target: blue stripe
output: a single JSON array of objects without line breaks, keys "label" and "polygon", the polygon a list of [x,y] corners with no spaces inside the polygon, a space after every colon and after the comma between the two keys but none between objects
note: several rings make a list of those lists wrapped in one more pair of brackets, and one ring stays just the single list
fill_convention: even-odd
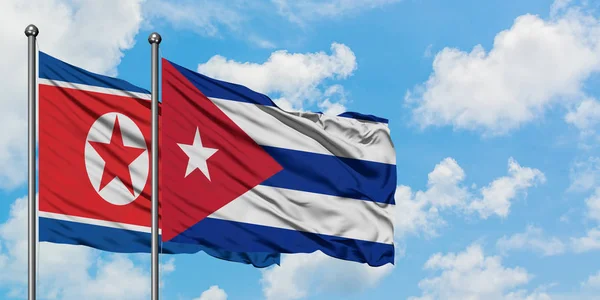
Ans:
[{"label": "blue stripe", "polygon": [[395,204],[394,195],[396,187],[396,165],[387,164],[333,156],[273,147],[262,146],[264,150],[282,166],[283,170],[261,183],[261,185],[290,189],[355,199],[368,200],[381,203]]},{"label": "blue stripe", "polygon": [[184,76],[203,94],[207,97],[212,98],[216,98],[269,106],[276,106],[274,102],[267,96],[252,90],[244,86],[223,81],[211,78],[188,69],[172,62],[168,61],[172,66]]},{"label": "blue stripe", "polygon": [[206,218],[171,240],[175,242],[188,243],[201,243],[205,244],[209,241],[213,246],[234,251],[247,252],[309,253],[318,251],[335,258],[369,264],[371,266],[379,266],[394,262],[394,248],[392,244],[385,244],[337,237],[264,226],[216,219]]},{"label": "blue stripe", "polygon": [[[254,91],[244,86],[215,79],[198,73],[165,59],[164,60],[169,62],[173,67],[189,80],[197,89],[207,97],[248,103],[269,106],[278,107],[268,96]],[[339,116],[343,117],[375,122],[388,123],[387,119],[355,112],[346,112],[339,115]]]},{"label": "blue stripe", "polygon": [[[39,219],[39,238],[40,242],[48,242],[62,244],[80,245],[111,252],[124,253],[151,253],[151,237],[150,233],[146,233],[81,223],[41,217]],[[167,254],[190,254],[202,251],[216,258],[229,261],[250,264],[260,268],[267,267],[280,262],[280,254],[271,252],[267,253],[243,253],[224,250],[209,246],[205,246],[198,244],[182,244],[170,241],[162,244],[162,253]],[[208,241],[206,245],[211,245]]]},{"label": "blue stripe", "polygon": [[384,123],[386,124],[388,123],[388,119],[383,118],[372,115],[368,115],[355,112],[345,112],[340,114],[337,116],[343,117],[356,119],[374,122]]},{"label": "blue stripe", "polygon": [[39,52],[39,77],[50,80],[67,82],[120,90],[140,93],[151,94],[148,90],[138,87],[126,81],[120,79],[93,73],[76,66],[66,63],[43,52]]}]

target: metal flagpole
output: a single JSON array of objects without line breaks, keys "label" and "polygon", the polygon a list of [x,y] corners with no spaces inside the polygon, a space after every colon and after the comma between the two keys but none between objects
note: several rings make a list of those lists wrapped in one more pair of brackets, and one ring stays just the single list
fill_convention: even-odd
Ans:
[{"label": "metal flagpole", "polygon": [[151,124],[152,128],[151,133],[151,163],[152,167],[151,170],[152,186],[151,190],[152,214],[152,226],[151,230],[152,234],[151,245],[152,246],[151,253],[151,286],[152,284],[151,300],[159,300],[159,272],[158,233],[158,156],[158,83],[159,45],[162,39],[158,33],[151,33],[148,40],[151,45],[151,93]]},{"label": "metal flagpole", "polygon": [[32,24],[25,28],[25,34],[28,39],[28,134],[28,300],[36,300],[36,247],[37,240],[36,231],[37,223],[36,214],[37,210],[36,203],[36,131],[37,127],[36,116],[36,84],[37,79],[36,68],[36,38],[39,32],[38,28]]}]

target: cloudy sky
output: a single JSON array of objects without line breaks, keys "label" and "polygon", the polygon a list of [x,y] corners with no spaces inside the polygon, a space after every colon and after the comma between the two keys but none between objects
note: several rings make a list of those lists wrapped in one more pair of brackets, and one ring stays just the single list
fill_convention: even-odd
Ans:
[{"label": "cloudy sky", "polygon": [[[203,253],[161,257],[162,299],[224,300],[231,299],[591,299],[600,294],[600,133],[600,2],[581,0],[488,0],[305,0],[222,1],[162,0],[3,0],[0,5],[0,91],[0,299],[23,298],[26,293],[26,39],[22,30],[31,22],[40,27],[39,50],[91,71],[121,78],[150,89],[150,49],[146,39],[153,30],[162,33],[161,55],[167,59],[210,76],[243,84],[269,95],[283,108],[331,113],[354,111],[388,118],[397,153],[398,185],[395,223],[397,264],[376,268],[329,258],[319,253],[283,256],[281,265],[264,269],[214,259]],[[149,255],[116,255],[87,248],[43,243],[40,247],[39,290],[42,299],[148,299],[150,279]]]}]

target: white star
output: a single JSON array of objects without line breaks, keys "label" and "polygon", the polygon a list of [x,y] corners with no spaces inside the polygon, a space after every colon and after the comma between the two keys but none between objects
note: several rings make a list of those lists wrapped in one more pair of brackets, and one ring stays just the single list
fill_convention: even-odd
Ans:
[{"label": "white star", "polygon": [[198,128],[197,127],[196,134],[194,140],[193,145],[181,144],[178,143],[178,145],[186,154],[189,158],[185,176],[183,177],[187,177],[190,173],[196,169],[200,169],[205,176],[210,180],[210,175],[208,170],[207,161],[218,149],[209,148],[203,147]]}]

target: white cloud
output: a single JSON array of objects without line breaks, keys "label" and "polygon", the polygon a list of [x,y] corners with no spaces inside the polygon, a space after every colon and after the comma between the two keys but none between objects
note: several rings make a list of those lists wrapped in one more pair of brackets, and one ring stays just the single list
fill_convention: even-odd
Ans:
[{"label": "white cloud", "polygon": [[171,273],[175,271],[175,266],[174,262],[175,262],[174,258],[169,258],[165,263],[161,263],[159,267],[160,269],[160,274],[167,274]]},{"label": "white cloud", "polygon": [[573,0],[555,0],[553,4],[551,6],[550,12],[552,16],[554,16],[568,8],[572,1]]},{"label": "white cloud", "polygon": [[225,291],[217,286],[211,286],[208,290],[204,291],[199,298],[195,298],[194,300],[227,300],[227,295]]},{"label": "white cloud", "polygon": [[[147,299],[150,295],[148,286],[149,282],[150,274],[135,264],[124,255],[112,255],[108,261],[99,258],[95,264],[97,269],[94,275],[89,274],[80,281],[76,282],[67,282],[63,283],[62,294],[62,299]],[[59,272],[53,276],[59,276]],[[63,273],[65,269],[60,272]]]},{"label": "white cloud", "polygon": [[169,1],[161,0],[150,0],[144,4],[144,13],[152,20],[166,20],[176,28],[191,30],[203,35],[210,36],[215,36],[219,35],[219,27],[224,26],[230,30],[236,30],[240,28],[245,20],[244,14],[239,9],[241,4],[239,1],[229,0],[226,5],[224,2],[207,0],[196,1],[186,0]]},{"label": "white cloud", "polygon": [[434,170],[428,174],[427,190],[423,191],[412,192],[410,187],[406,186],[399,186],[396,191],[395,197],[396,203],[395,234],[400,237],[412,233],[422,232],[429,236],[433,236],[437,235],[437,228],[445,225],[445,221],[439,215],[440,210],[463,207],[469,196],[468,189],[461,185],[465,175],[463,170],[453,158],[446,158],[435,166]]},{"label": "white cloud", "polygon": [[577,191],[581,192],[590,190],[600,185],[600,157],[589,157],[587,161],[579,161],[575,162],[571,168],[570,172],[571,184],[568,191]]},{"label": "white cloud", "polygon": [[432,255],[423,267],[427,270],[440,272],[437,276],[426,278],[419,282],[419,286],[423,293],[420,297],[413,297],[408,299],[445,299],[449,300],[458,299],[549,299],[545,294],[537,292],[528,295],[524,290],[515,291],[514,289],[529,283],[533,276],[520,266],[512,268],[503,266],[500,256],[485,256],[481,246],[477,244],[471,244],[464,252],[443,254],[439,253]]},{"label": "white cloud", "polygon": [[[104,1],[35,0],[25,2],[17,0],[5,0],[0,3],[0,38],[5,45],[12,45],[0,48],[0,69],[10,71],[0,73],[0,89],[4,93],[0,100],[0,125],[3,129],[0,133],[0,188],[11,188],[22,184],[26,178],[26,165],[27,95],[26,57],[27,40],[24,34],[25,27],[32,22],[40,29],[38,40],[40,50],[94,72],[112,75],[116,75],[116,68],[123,55],[123,51],[132,47],[142,19],[141,10],[141,0],[125,1],[112,0]],[[106,22],[106,16],[110,16],[110,22]]]},{"label": "white cloud", "polygon": [[501,252],[505,252],[513,250],[526,249],[538,252],[545,256],[549,256],[561,254],[566,251],[566,246],[561,240],[555,237],[546,237],[540,228],[529,225],[524,233],[518,233],[511,236],[510,237],[504,236],[497,241],[496,246]]},{"label": "white cloud", "polygon": [[[38,292],[41,297],[64,299],[146,299],[150,296],[148,287],[150,275],[146,267],[136,266],[128,256],[120,254],[113,254],[106,257],[101,257],[100,252],[89,247],[47,243],[39,243],[39,271]],[[9,219],[4,223],[0,225],[0,269],[4,272],[0,272],[0,286],[8,288],[16,295],[24,295],[27,283],[27,198],[20,198],[15,201],[11,207]]]},{"label": "white cloud", "polygon": [[339,17],[340,16],[370,9],[378,8],[388,4],[399,2],[401,0],[371,0],[367,1],[361,0],[307,0],[303,1],[285,0],[271,0],[277,7],[280,14],[287,17],[291,21],[298,24],[303,25],[308,21],[323,18]]},{"label": "white cloud", "polygon": [[248,37],[249,41],[260,48],[267,49],[272,49],[277,47],[275,43],[269,40],[263,38],[256,35],[249,35]]},{"label": "white cloud", "polygon": [[[518,291],[509,293],[502,298],[502,300],[548,300],[555,299],[553,295],[552,296],[549,294],[543,291],[535,291],[531,293],[527,293],[529,292],[525,290],[520,290]],[[579,298],[574,298],[577,299]],[[578,299],[581,300],[583,299]]]},{"label": "white cloud", "polygon": [[324,94],[325,99],[316,105],[321,109],[322,109],[324,114],[334,115],[338,115],[342,113],[346,110],[345,105],[347,101],[345,92],[343,86],[337,84],[327,88]]},{"label": "white cloud", "polygon": [[[339,112],[345,98],[342,87],[338,85],[325,86],[324,81],[328,79],[338,80],[348,78],[357,67],[356,57],[350,48],[343,44],[332,43],[330,56],[324,52],[308,53],[290,53],[286,51],[274,51],[265,63],[242,63],[231,60],[219,55],[214,56],[206,62],[198,66],[198,72],[219,79],[244,85],[258,92],[270,95],[272,97],[280,97],[275,101],[279,104],[301,110],[306,105],[320,104],[328,108],[334,108],[332,112]],[[335,95],[339,100],[335,102],[331,100]],[[321,89],[325,87],[325,92]]]},{"label": "white cloud", "polygon": [[394,267],[390,264],[379,267],[371,267],[365,264],[356,263],[332,258],[320,252],[315,252],[310,254],[295,254],[282,256],[281,265],[270,268],[262,271],[262,278],[263,292],[267,300],[289,300],[307,298],[311,293],[328,292],[343,294],[360,292],[367,288],[374,287],[378,282],[392,271]]},{"label": "white cloud", "polygon": [[588,231],[586,236],[575,238],[571,238],[571,244],[574,252],[579,253],[597,250],[600,250],[600,228],[595,228]]},{"label": "white cloud", "polygon": [[[585,236],[571,238],[571,246],[574,252],[579,253],[591,251],[596,251],[600,250],[600,227],[596,227],[588,230]],[[591,189],[593,185],[597,184],[600,169],[591,171],[587,168],[577,176],[571,187],[580,190],[586,190]],[[600,187],[596,187],[594,193],[585,199],[586,211],[586,217],[600,225]],[[593,161],[597,168],[600,167],[600,160]]]},{"label": "white cloud", "polygon": [[582,282],[582,287],[592,289],[596,289],[600,290],[600,271],[599,271],[594,275],[590,275],[586,281]]},{"label": "white cloud", "polygon": [[595,193],[588,197],[585,201],[587,208],[587,216],[591,219],[597,221],[600,225],[600,187],[596,188]]},{"label": "white cloud", "polygon": [[572,108],[565,117],[566,122],[575,126],[580,131],[580,138],[579,147],[588,150],[597,147],[600,142],[600,118],[600,103],[597,99],[588,98],[577,105],[576,108]]},{"label": "white cloud", "polygon": [[539,170],[521,166],[511,157],[508,161],[508,176],[499,177],[486,186],[480,189],[478,193],[471,192],[464,183],[465,172],[453,158],[446,158],[436,166],[428,176],[427,190],[413,193],[409,186],[399,186],[396,191],[396,215],[395,232],[399,237],[406,234],[422,232],[432,237],[437,234],[436,229],[446,224],[439,214],[445,210],[452,210],[469,214],[478,213],[483,220],[493,214],[504,218],[509,214],[512,201],[516,198],[518,192],[522,192],[539,182],[544,182],[544,174]]},{"label": "white cloud", "polygon": [[[395,197],[396,202],[394,230],[395,235],[401,238],[409,234],[415,234],[422,232],[429,237],[437,235],[437,229],[447,224],[439,214],[439,210],[434,206],[432,206],[429,200],[426,196],[422,196],[418,197],[412,194],[410,186],[397,186]],[[428,193],[419,191],[416,195],[425,195]]]},{"label": "white cloud", "polygon": [[325,114],[332,115],[338,115],[346,111],[346,109],[344,105],[339,102],[332,102],[328,99],[325,99],[324,101],[318,104],[318,108],[324,109],[323,113]]},{"label": "white cloud", "polygon": [[471,202],[469,206],[469,210],[477,211],[480,215],[484,219],[493,214],[503,217],[507,217],[509,213],[511,204],[510,200],[514,198],[518,192],[523,191],[539,183],[545,183],[545,175],[539,170],[526,167],[522,167],[511,157],[508,163],[509,167],[508,170],[509,176],[502,177],[495,180],[489,185],[485,187],[481,190],[482,198]]},{"label": "white cloud", "polygon": [[465,174],[463,170],[453,158],[447,158],[438,164],[437,164],[432,172],[428,174],[428,185],[427,196],[432,204],[437,207],[443,208],[461,205],[468,196],[468,192],[466,188],[458,185],[465,179]]},{"label": "white cloud", "polygon": [[578,128],[583,131],[584,134],[591,134],[592,132],[587,131],[593,131],[593,128],[600,124],[600,102],[594,99],[589,98],[579,103],[576,109],[570,112],[565,116],[565,120],[569,123],[573,124]]},{"label": "white cloud", "polygon": [[493,48],[487,53],[481,45],[476,45],[470,53],[453,48],[445,48],[436,55],[433,64],[433,72],[425,83],[408,92],[405,99],[413,108],[414,121],[423,128],[430,126],[452,125],[455,129],[478,130],[487,135],[505,134],[531,121],[542,117],[546,111],[555,103],[567,104],[581,102],[585,97],[582,87],[590,75],[600,70],[600,21],[574,8],[565,8],[565,1],[559,1],[554,7],[555,14],[549,21],[530,14],[517,17],[512,27],[497,34],[494,40]]}]

